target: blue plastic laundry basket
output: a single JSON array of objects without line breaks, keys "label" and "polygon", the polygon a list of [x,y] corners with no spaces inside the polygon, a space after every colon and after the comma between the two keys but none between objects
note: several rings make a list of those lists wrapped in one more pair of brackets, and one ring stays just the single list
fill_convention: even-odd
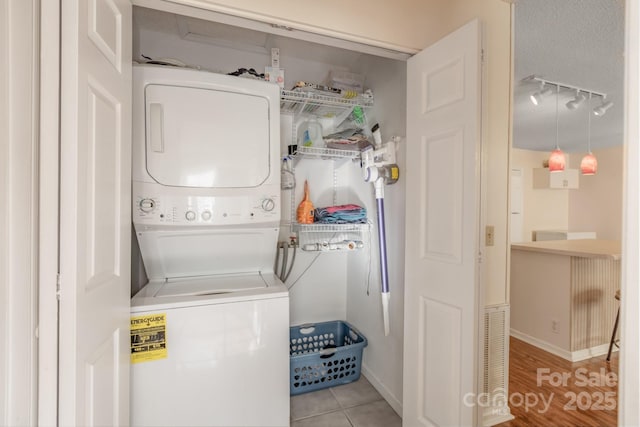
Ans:
[{"label": "blue plastic laundry basket", "polygon": [[356,329],[345,321],[332,321],[320,323],[295,326],[290,328],[290,394],[295,395],[352,382],[360,378],[363,348],[367,346],[367,339]]}]

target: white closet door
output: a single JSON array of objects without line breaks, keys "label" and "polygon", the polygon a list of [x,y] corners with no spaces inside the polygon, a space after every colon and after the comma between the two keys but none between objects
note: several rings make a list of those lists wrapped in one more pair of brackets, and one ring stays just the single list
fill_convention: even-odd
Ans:
[{"label": "white closet door", "polygon": [[403,395],[403,424],[413,426],[457,426],[476,425],[476,409],[465,404],[465,394],[476,392],[477,379],[478,289],[480,154],[480,95],[481,61],[480,23],[476,20],[449,35],[409,60],[408,67],[407,117],[408,125],[406,178],[407,185],[406,226],[404,382]]},{"label": "white closet door", "polygon": [[131,79],[132,12],[130,0],[63,0],[61,4],[61,58],[60,243],[59,384],[59,426],[129,425],[129,353],[130,233]]}]

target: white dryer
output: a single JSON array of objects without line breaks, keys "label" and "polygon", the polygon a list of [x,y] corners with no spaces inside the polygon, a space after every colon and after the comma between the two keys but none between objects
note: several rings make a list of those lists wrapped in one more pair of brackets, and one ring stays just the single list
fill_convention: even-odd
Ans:
[{"label": "white dryer", "polygon": [[135,65],[133,72],[134,119],[132,170],[133,222],[149,283],[133,297],[131,307],[131,424],[137,426],[280,426],[289,424],[289,302],[287,289],[273,273],[280,219],[279,126],[279,87],[270,83],[182,68],[142,65]]}]

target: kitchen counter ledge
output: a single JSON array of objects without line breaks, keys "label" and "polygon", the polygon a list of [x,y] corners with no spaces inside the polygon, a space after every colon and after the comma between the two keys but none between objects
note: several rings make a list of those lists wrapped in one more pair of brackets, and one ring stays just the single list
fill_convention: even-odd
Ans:
[{"label": "kitchen counter ledge", "polygon": [[571,256],[589,258],[602,258],[614,260],[621,260],[621,242],[616,240],[588,239],[580,239],[578,240],[564,240],[542,241],[519,243],[512,243],[511,248],[517,250],[539,252],[567,256]]}]

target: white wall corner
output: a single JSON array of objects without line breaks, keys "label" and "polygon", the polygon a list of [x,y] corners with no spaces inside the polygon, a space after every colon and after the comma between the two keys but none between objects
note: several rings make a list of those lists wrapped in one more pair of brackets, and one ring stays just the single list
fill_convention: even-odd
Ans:
[{"label": "white wall corner", "polygon": [[384,384],[368,367],[364,362],[361,367],[362,370],[362,374],[380,394],[400,417],[402,417],[402,403]]}]

